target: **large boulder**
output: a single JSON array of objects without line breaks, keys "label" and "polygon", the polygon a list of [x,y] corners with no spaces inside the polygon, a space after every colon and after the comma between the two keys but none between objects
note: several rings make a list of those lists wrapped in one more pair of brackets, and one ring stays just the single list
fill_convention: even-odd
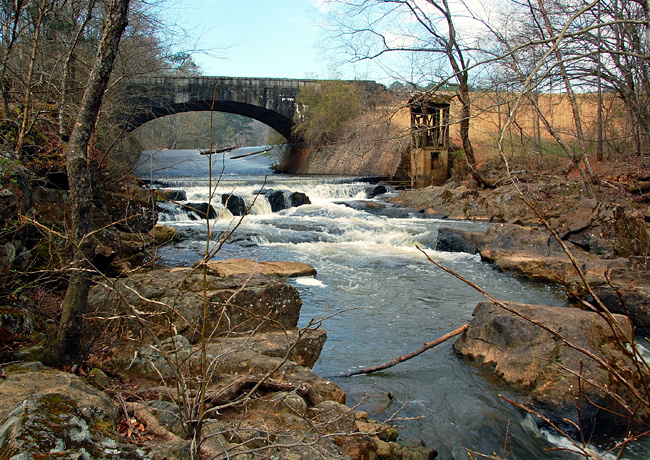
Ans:
[{"label": "large boulder", "polygon": [[477,253],[485,235],[477,232],[472,232],[443,227],[438,230],[436,247],[435,249],[439,251],[452,252],[459,252],[473,254]]},{"label": "large boulder", "polygon": [[[512,273],[521,277],[538,281],[558,283],[564,285],[570,298],[577,301],[588,300],[596,305],[597,301],[590,296],[595,294],[610,312],[629,315],[640,332],[647,333],[650,329],[650,284],[649,267],[644,257],[621,257],[605,259],[586,251],[567,239],[565,243],[570,250],[584,276],[584,280],[578,273],[573,263],[553,236],[544,229],[513,224],[496,224],[490,227],[479,243],[481,258],[485,261],[493,263],[499,270]],[[591,219],[586,216],[581,224],[576,214],[564,227],[564,238],[579,235],[586,229],[582,226]],[[588,209],[588,206],[575,209]]]},{"label": "large boulder", "polygon": [[302,205],[311,204],[309,197],[305,194],[301,192],[293,192],[285,190],[269,190],[261,192],[265,195],[271,206],[272,212],[276,212],[293,207],[297,207]]},{"label": "large boulder", "polygon": [[[275,349],[258,350],[244,341],[237,343],[225,341],[215,341],[207,345],[207,351],[217,375],[211,390],[215,394],[227,394],[226,400],[233,399],[235,395],[231,394],[235,382],[240,382],[242,378],[247,382],[255,382],[268,375],[268,387],[284,384],[289,385],[288,391],[298,391],[310,406],[326,400],[331,400],[344,403],[346,398],[345,394],[338,385],[316,374],[309,368],[281,355],[286,355],[291,348],[280,353]],[[289,357],[294,357],[300,353],[289,353]],[[317,341],[322,336],[319,332],[315,337]],[[303,346],[304,342],[299,341],[297,346]],[[242,387],[252,387],[247,383]],[[258,340],[252,335],[253,340]]]},{"label": "large boulder", "polygon": [[378,185],[372,188],[371,188],[366,191],[367,197],[371,199],[384,194],[388,193],[388,189],[386,186],[382,185]]},{"label": "large boulder", "polygon": [[311,202],[309,198],[305,193],[301,192],[291,192],[289,195],[289,200],[291,207],[298,207],[304,205],[311,204]]},{"label": "large boulder", "polygon": [[528,225],[535,225],[539,223],[538,217],[521,198],[522,191],[527,196],[540,200],[536,209],[553,221],[563,216],[576,205],[576,197],[580,197],[582,188],[580,182],[572,181],[553,182],[537,181],[525,184],[519,183],[516,187],[508,181],[492,189],[475,189],[450,181],[442,186],[434,186],[402,192],[399,196],[390,199],[390,201],[421,210],[433,216],[457,219],[467,219],[497,222],[506,222],[518,219]]},{"label": "large boulder", "polygon": [[[355,414],[353,410],[341,404],[334,401],[324,401],[311,409],[312,416],[317,430],[321,435],[334,435],[332,439],[346,454],[355,459],[371,459],[376,457],[377,446],[368,435],[364,435],[351,436],[348,434],[358,431]],[[338,433],[345,433],[348,435],[335,435]]]},{"label": "large boulder", "polygon": [[154,205],[154,201],[153,196],[150,191],[133,184],[125,184],[120,187],[120,189],[112,191],[107,191],[102,194],[102,211],[106,220],[103,224],[108,225],[114,224],[116,228],[123,232],[134,233],[145,233],[152,229],[157,222],[158,215]]},{"label": "large boulder", "polygon": [[282,210],[287,209],[288,207],[285,197],[285,192],[280,190],[270,190],[263,192],[268,200],[271,207],[272,212],[278,212]]},{"label": "large boulder", "polygon": [[[537,227],[523,226],[515,224],[495,224],[489,228],[483,240],[483,244],[480,248],[480,255],[483,260],[493,263],[500,270],[513,273],[522,277],[539,281],[546,281],[564,283],[570,278],[575,276],[576,272],[570,260],[556,240],[544,229]],[[576,249],[575,253],[579,257],[586,256],[582,250]]]},{"label": "large boulder", "polygon": [[638,399],[643,380],[649,377],[645,371],[641,372],[634,362],[627,348],[627,340],[634,335],[626,316],[614,315],[609,323],[599,314],[572,308],[540,306],[508,302],[505,309],[490,302],[481,302],[476,307],[469,328],[454,342],[454,351],[460,356],[474,360],[490,369],[503,381],[528,394],[527,402],[546,415],[550,420],[575,434],[575,428],[570,422],[581,423],[585,435],[629,429],[629,415],[638,409],[633,418],[638,422],[649,422],[650,409]]},{"label": "large boulder", "polygon": [[80,378],[72,374],[46,368],[39,363],[29,363],[22,366],[10,366],[6,368],[6,377],[0,380],[0,393],[2,397],[2,404],[0,404],[0,419],[6,419],[12,408],[19,405],[28,398],[35,395],[63,395],[73,400],[81,412],[87,417],[114,419],[118,414],[117,409],[109,397],[105,394],[84,383]]},{"label": "large boulder", "polygon": [[219,354],[230,351],[241,350],[249,348],[262,355],[272,357],[286,358],[304,367],[312,368],[318,359],[327,338],[326,332],[321,329],[304,329],[299,331],[297,330],[269,332],[264,333],[231,335],[216,341],[213,347],[219,347]]},{"label": "large boulder", "polygon": [[594,199],[583,199],[572,209],[561,217],[556,224],[556,229],[561,238],[574,244],[592,253],[606,258],[623,257],[645,255],[650,244],[650,235],[647,230],[646,224],[639,219],[630,217],[622,206],[598,201]]},{"label": "large boulder", "polygon": [[10,271],[12,265],[16,258],[16,249],[13,243],[9,242],[5,242],[7,243],[0,245],[0,275],[7,275]]},{"label": "large boulder", "polygon": [[153,243],[157,245],[163,245],[172,241],[179,239],[178,233],[176,228],[172,226],[166,225],[162,225],[158,224],[147,233],[153,238]]},{"label": "large boulder", "polygon": [[157,202],[166,201],[187,201],[187,194],[185,190],[177,189],[165,189],[161,188],[155,190],[156,200]]},{"label": "large boulder", "polygon": [[[253,332],[242,334],[234,334],[219,338],[207,338],[212,341],[207,346],[211,360],[217,358],[216,362],[223,363],[222,367],[214,369],[221,375],[229,369],[240,369],[229,362],[228,356],[236,356],[236,359],[249,364],[255,361],[247,355],[258,357],[285,358],[300,366],[311,368],[318,358],[327,337],[325,331],[318,329],[305,329],[280,332]],[[202,350],[200,346],[192,347],[188,339],[180,334],[163,340],[157,346],[149,345],[141,346],[135,350],[126,343],[113,349],[113,357],[119,367],[129,369],[129,373],[153,380],[161,378],[174,379],[189,372],[200,372],[200,361],[202,357]],[[249,366],[245,370],[253,374],[263,373],[267,370],[254,369]],[[241,371],[233,373],[241,376]]]},{"label": "large boulder", "polygon": [[157,243],[154,235],[158,235],[154,229],[158,227],[157,225],[151,232],[141,233],[124,232],[112,227],[103,228],[94,234],[98,245],[95,246],[93,264],[99,271],[108,276],[120,276],[128,273],[134,267],[140,266],[154,257],[154,250]]},{"label": "large boulder", "polygon": [[33,331],[33,324],[32,313],[28,308],[24,308],[0,305],[0,347],[4,347],[10,345],[14,342],[26,339]]},{"label": "large boulder", "polygon": [[[204,278],[201,270],[186,268],[173,268],[134,274],[127,279],[114,280],[111,285],[99,284],[92,288],[89,295],[89,309],[120,318],[118,322],[135,336],[146,334],[140,321],[144,319],[151,331],[162,337],[169,337],[171,329],[187,337],[192,342],[198,340],[204,320],[207,329],[214,337],[234,332],[282,330],[296,328],[302,303],[296,289],[281,281],[272,279],[260,274],[220,277],[209,274]],[[207,318],[202,312],[207,300]],[[135,312],[141,317],[136,319]]]},{"label": "large boulder", "polygon": [[50,225],[56,223],[70,222],[70,216],[69,212],[70,206],[70,201],[68,192],[64,190],[58,190],[46,188],[41,186],[33,187],[31,198],[33,202],[33,208],[39,222]]},{"label": "large boulder", "polygon": [[218,217],[218,213],[212,205],[206,202],[190,202],[183,206],[192,214],[189,215],[197,215],[202,218],[206,218],[213,219]]},{"label": "large boulder", "polygon": [[[592,292],[610,312],[629,315],[635,326],[637,332],[646,336],[650,334],[650,268],[645,257],[641,258],[629,257],[603,260],[598,263],[591,263],[586,266],[586,277]],[[590,298],[589,293],[584,286],[574,282],[573,294],[590,300],[595,304],[595,300]]]},{"label": "large boulder", "polygon": [[[115,419],[117,415],[117,409],[106,395],[85,384],[81,379],[70,374],[46,369],[32,364],[31,369],[10,368],[5,379],[0,381],[0,392],[2,396],[0,407],[0,441],[3,458],[28,458],[23,456],[27,454],[48,456],[58,454],[83,456],[83,452],[95,458],[115,458],[117,443],[108,434],[115,434]],[[124,458],[142,458],[129,455]]]},{"label": "large boulder", "polygon": [[0,380],[0,449],[3,459],[19,460],[37,458],[114,459],[189,460],[189,441],[163,442],[159,439],[148,445],[140,446],[127,442],[116,432],[116,422],[121,412],[107,394],[92,387],[76,376],[44,367],[37,362],[21,366],[8,366],[5,379]]},{"label": "large boulder", "polygon": [[239,196],[230,194],[222,194],[222,204],[230,211],[233,216],[241,216],[245,215],[247,211],[247,207],[245,202],[243,198]]}]

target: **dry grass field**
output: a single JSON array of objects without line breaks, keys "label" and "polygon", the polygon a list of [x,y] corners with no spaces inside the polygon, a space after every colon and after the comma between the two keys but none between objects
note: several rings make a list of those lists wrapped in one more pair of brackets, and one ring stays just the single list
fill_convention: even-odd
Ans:
[{"label": "dry grass field", "polygon": [[[474,118],[471,127],[471,135],[479,151],[479,158],[488,158],[496,153],[496,147],[499,134],[507,119],[514,105],[514,96],[495,93],[475,93],[473,99],[473,108]],[[514,119],[505,134],[504,141],[506,152],[512,155],[540,155],[540,149],[544,155],[564,155],[559,149],[556,142],[547,130],[530,103],[524,100],[520,106]],[[565,94],[540,94],[538,103],[544,116],[569,144],[577,144],[577,140],[573,115],[568,99]],[[604,95],[603,100],[603,124],[605,143],[604,151],[613,154],[621,151],[629,134],[630,129],[626,124],[622,104],[611,95]],[[598,105],[597,94],[578,95],[578,102],[589,151],[594,155],[596,150],[598,115]]]},{"label": "dry grass field", "polygon": [[[479,163],[497,156],[497,144],[500,133],[514,105],[515,95],[502,93],[472,93],[472,119],[470,133]],[[566,156],[535,113],[530,103],[524,100],[520,106],[514,119],[504,136],[504,146],[507,156],[524,156],[532,159],[546,156],[565,158]],[[627,156],[626,151],[631,152],[632,139],[630,135],[631,129],[626,122],[628,118],[621,102],[610,94],[604,94],[603,99],[604,158],[616,156]],[[577,145],[573,114],[568,100],[565,94],[539,94],[539,105],[545,117],[570,145]],[[589,153],[595,155],[597,135],[597,95],[589,93],[577,96]],[[460,146],[461,142],[458,130],[458,122],[460,106],[457,102],[452,102],[450,118],[452,123],[450,134],[452,143]],[[409,111],[405,107],[395,115],[393,122],[402,127],[406,128],[410,122]]]}]

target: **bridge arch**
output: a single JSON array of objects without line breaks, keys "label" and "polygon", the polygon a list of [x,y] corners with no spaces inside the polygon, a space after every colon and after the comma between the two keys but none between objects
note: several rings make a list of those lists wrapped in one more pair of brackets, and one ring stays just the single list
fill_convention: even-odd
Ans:
[{"label": "bridge arch", "polygon": [[[135,79],[127,84],[125,95],[125,106],[129,113],[124,115],[123,122],[128,133],[147,122],[157,118],[178,113],[193,111],[216,111],[232,113],[257,120],[271,127],[289,140],[290,145],[286,170],[294,173],[300,166],[291,162],[299,162],[299,151],[308,148],[292,136],[292,131],[295,115],[298,109],[297,98],[302,88],[320,86],[321,80],[259,78],[210,77],[206,76],[192,77],[175,77],[161,76]],[[370,93],[384,87],[373,81],[350,81],[355,84],[362,85]]]},{"label": "bridge arch", "polygon": [[294,116],[296,112],[296,100],[302,87],[319,85],[319,80],[261,79],[221,77],[153,77],[138,79],[132,82],[127,90],[130,100],[127,104],[134,108],[127,121],[127,127],[129,132],[149,121],[163,116],[190,111],[215,111],[226,112],[244,116],[257,120],[273,128],[286,138],[290,139]]},{"label": "bridge arch", "polygon": [[[127,106],[130,112],[127,116],[127,130],[131,131],[149,121],[159,117],[190,111],[222,111],[252,118],[270,126],[289,139],[297,107],[296,102],[301,89],[305,87],[318,87],[323,80],[259,78],[210,77],[206,76],[194,77],[174,77],[162,76],[135,79],[126,86]],[[354,83],[362,85],[369,91],[373,91],[382,86],[373,81],[354,81]]]},{"label": "bridge arch", "polygon": [[147,122],[164,116],[187,112],[212,111],[229,113],[244,116],[261,122],[271,127],[287,139],[291,139],[291,132],[293,125],[293,120],[279,113],[257,106],[249,104],[231,101],[215,101],[214,104],[208,100],[203,101],[194,101],[190,103],[171,104],[162,109],[152,110],[148,110],[133,117],[129,122],[129,131],[133,130]]}]

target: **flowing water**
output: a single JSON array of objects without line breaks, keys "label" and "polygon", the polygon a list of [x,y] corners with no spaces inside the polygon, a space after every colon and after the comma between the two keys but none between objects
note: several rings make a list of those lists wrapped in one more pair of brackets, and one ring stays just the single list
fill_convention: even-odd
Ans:
[{"label": "flowing water", "polygon": [[[500,398],[499,394],[521,400],[521,396],[501,386],[489,372],[452,354],[452,340],[396,366],[376,374],[343,378],[334,376],[404,355],[468,322],[480,295],[462,282],[432,265],[416,247],[420,247],[435,260],[473,281],[499,299],[559,306],[566,300],[562,289],[516,279],[497,271],[474,255],[434,251],[439,227],[484,231],[487,224],[434,219],[397,209],[388,217],[350,207],[368,200],[368,192],[376,186],[353,178],[281,176],[271,173],[268,157],[261,155],[242,156],[255,151],[251,148],[213,156],[213,203],[220,217],[210,220],[215,237],[240,221],[221,205],[221,194],[241,195],[251,210],[215,258],[246,257],[307,262],[316,268],[318,276],[290,280],[303,298],[302,322],[325,315],[322,325],[328,332],[328,340],[314,369],[319,375],[331,377],[348,394],[348,405],[368,412],[371,417],[382,421],[399,410],[397,417],[418,419],[400,423],[400,440],[415,443],[422,442],[439,451],[441,459],[468,459],[467,449],[491,455],[495,453],[518,459],[548,459],[577,458],[565,452],[546,451],[564,442],[552,433],[540,432],[533,420]],[[188,203],[208,202],[208,158],[195,150],[175,151],[144,151],[136,174],[160,187],[186,190]],[[172,266],[193,264],[205,253],[206,222],[175,204],[161,204],[160,222],[176,226],[184,241],[160,249],[161,263]],[[255,196],[262,186],[266,189],[304,192],[312,203],[275,212],[264,196]],[[640,446],[629,450],[626,459],[648,458],[650,450]],[[391,193],[374,198],[373,202],[385,199]]]}]

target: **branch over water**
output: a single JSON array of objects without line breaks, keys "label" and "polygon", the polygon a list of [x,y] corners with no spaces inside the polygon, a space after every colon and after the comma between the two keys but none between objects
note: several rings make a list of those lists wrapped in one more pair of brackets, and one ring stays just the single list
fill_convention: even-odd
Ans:
[{"label": "branch over water", "polygon": [[418,349],[412,352],[394,359],[385,363],[375,366],[368,367],[337,376],[335,377],[348,377],[356,375],[372,373],[392,367],[400,363],[419,355],[425,351],[438,345],[462,333],[470,326],[466,324],[453,331],[435,340],[426,343]]}]

